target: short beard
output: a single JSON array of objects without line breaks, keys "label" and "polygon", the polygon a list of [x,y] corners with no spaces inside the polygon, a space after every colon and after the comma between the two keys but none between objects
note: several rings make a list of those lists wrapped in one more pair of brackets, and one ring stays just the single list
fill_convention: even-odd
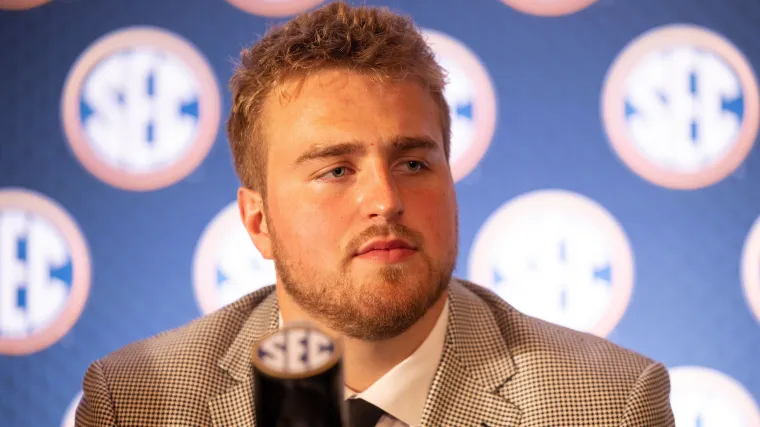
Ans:
[{"label": "short beard", "polygon": [[[416,281],[408,279],[404,265],[390,265],[383,269],[376,292],[360,289],[348,279],[348,274],[340,274],[330,283],[331,278],[321,277],[299,268],[285,252],[272,226],[270,216],[269,231],[272,241],[273,255],[277,276],[284,289],[303,310],[332,330],[345,336],[366,341],[381,341],[400,335],[414,324],[439,300],[448,286],[453,273],[457,250],[455,244],[453,250],[445,260],[434,262],[421,250],[422,246],[418,245],[420,252],[416,255],[424,257],[428,267],[428,276]],[[355,245],[367,241],[375,236],[392,234],[421,242],[421,236],[400,224],[385,227],[372,227],[357,237]],[[350,257],[343,264],[345,273],[350,271]]]}]

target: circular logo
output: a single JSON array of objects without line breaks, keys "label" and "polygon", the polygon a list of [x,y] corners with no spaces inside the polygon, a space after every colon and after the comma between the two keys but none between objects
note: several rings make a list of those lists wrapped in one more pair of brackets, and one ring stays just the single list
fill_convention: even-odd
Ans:
[{"label": "circular logo", "polygon": [[760,218],[759,216],[751,228],[745,242],[743,250],[741,265],[741,270],[744,293],[750,308],[753,312],[757,320],[760,321]]},{"label": "circular logo", "polygon": [[605,209],[586,197],[562,190],[542,190],[520,196],[507,203],[492,214],[477,233],[469,258],[469,273],[472,280],[491,289],[523,313],[564,326],[604,337],[615,327],[625,311],[632,291],[634,271],[632,252],[627,238],[621,227]]},{"label": "circular logo", "polygon": [[710,31],[695,26],[675,25],[653,30],[636,39],[619,55],[606,76],[602,98],[603,121],[612,147],[627,166],[646,180],[666,188],[686,190],[709,186],[731,174],[744,160],[753,146],[758,130],[758,84],[747,60],[729,41]]},{"label": "circular logo", "polygon": [[237,204],[233,202],[221,211],[210,223],[204,231],[197,246],[194,259],[194,285],[196,298],[203,313],[209,313],[233,302],[245,295],[263,287],[276,283],[276,274],[273,260],[265,260],[253,244],[240,218]]},{"label": "circular logo", "polygon": [[62,421],[61,427],[75,427],[75,423],[76,411],[82,397],[82,392],[80,391],[75,397],[72,401],[67,409]]},{"label": "circular logo", "polygon": [[161,29],[147,28],[132,28],[114,32],[101,38],[84,52],[71,69],[64,86],[62,101],[62,117],[64,130],[73,153],[86,169],[96,177],[117,188],[135,191],[149,191],[169,186],[186,177],[202,162],[215,141],[220,120],[220,96],[213,72],[205,59],[192,45],[178,36]]},{"label": "circular logo", "polygon": [[684,366],[670,369],[671,389],[670,400],[675,419],[676,426],[682,427],[743,427],[760,426],[760,410],[749,392],[738,382],[732,378],[718,371],[704,367],[694,366]]},{"label": "circular logo", "polygon": [[226,0],[231,4],[242,10],[252,14],[273,17],[284,17],[294,15],[308,10],[322,3],[325,0]]},{"label": "circular logo", "polygon": [[491,142],[496,124],[496,97],[492,82],[484,66],[472,51],[460,42],[442,33],[427,29],[422,32],[436,56],[437,63],[448,72],[448,83],[443,94],[450,108],[451,130],[450,164],[454,180],[458,181],[471,172],[485,154]]},{"label": "circular logo", "polygon": [[544,16],[557,16],[573,14],[589,6],[598,0],[542,0],[538,1],[534,0],[500,0],[505,4],[521,12],[533,15]]},{"label": "circular logo", "polygon": [[79,228],[64,210],[53,201],[29,190],[0,190],[0,354],[13,355],[25,355],[40,351],[54,344],[70,330],[79,318],[88,296],[90,284],[90,260],[88,248]]},{"label": "circular logo", "polygon": [[292,323],[284,326],[255,345],[253,349],[253,362],[256,367],[267,374],[275,377],[288,378],[311,376],[332,366],[338,361],[340,353],[335,342],[321,331],[307,323]]}]

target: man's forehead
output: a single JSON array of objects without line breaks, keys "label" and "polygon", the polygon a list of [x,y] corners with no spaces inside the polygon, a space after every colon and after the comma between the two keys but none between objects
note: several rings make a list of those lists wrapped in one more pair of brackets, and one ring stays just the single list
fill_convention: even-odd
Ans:
[{"label": "man's forehead", "polygon": [[349,85],[348,81],[355,77],[351,72],[335,70],[331,71],[321,71],[308,75],[298,74],[287,77],[273,87],[267,94],[262,104],[260,114],[263,125],[274,122],[285,122],[290,127],[300,124],[311,125],[317,120],[334,119],[338,113],[343,113],[342,108],[348,99],[361,93],[356,90],[356,85],[352,85],[353,91],[345,91],[339,90]]},{"label": "man's forehead", "polygon": [[[416,97],[408,92],[392,99],[392,92],[414,87],[414,82],[388,82],[379,87],[369,76],[342,70],[328,70],[309,76],[294,76],[279,85],[268,95],[261,112],[263,136],[271,146],[277,146],[276,151],[286,150],[297,155],[316,146],[343,145],[348,144],[387,149],[399,148],[400,140],[425,140],[444,147],[437,108],[429,95],[419,85],[411,91],[419,90],[420,98],[427,96],[429,99],[410,99]],[[389,119],[387,123],[392,122],[396,129],[384,129],[385,134],[373,133],[372,127],[378,125],[374,119],[381,116]],[[383,101],[375,103],[372,99],[371,89]],[[347,106],[349,98],[353,98],[353,108]],[[349,90],[339,90],[350,85]],[[351,83],[359,79],[359,84]],[[393,105],[401,102],[405,105]]]},{"label": "man's forehead", "polygon": [[392,76],[385,78],[374,76],[366,72],[356,71],[340,68],[327,68],[308,73],[294,73],[284,77],[273,86],[264,102],[272,101],[282,108],[297,101],[301,95],[312,96],[316,95],[320,98],[331,100],[347,97],[362,97],[372,92],[387,94],[393,94],[403,91],[418,91],[421,98],[426,94],[421,83],[415,78],[396,78]]}]

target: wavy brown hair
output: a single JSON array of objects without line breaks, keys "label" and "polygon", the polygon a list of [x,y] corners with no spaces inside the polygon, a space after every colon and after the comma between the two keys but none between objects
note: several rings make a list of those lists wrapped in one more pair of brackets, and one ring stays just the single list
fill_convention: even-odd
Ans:
[{"label": "wavy brown hair", "polygon": [[439,107],[445,153],[448,159],[450,142],[450,123],[449,108],[444,98],[445,72],[435,60],[434,54],[410,18],[392,12],[387,9],[365,6],[351,6],[343,2],[335,2],[299,16],[281,26],[272,28],[257,43],[241,52],[240,60],[230,81],[232,105],[227,125],[227,131],[235,168],[243,186],[266,194],[266,144],[263,138],[261,112],[264,101],[274,88],[291,78],[305,78],[310,74],[321,70],[340,68],[362,73],[382,83],[415,78],[430,94]]}]

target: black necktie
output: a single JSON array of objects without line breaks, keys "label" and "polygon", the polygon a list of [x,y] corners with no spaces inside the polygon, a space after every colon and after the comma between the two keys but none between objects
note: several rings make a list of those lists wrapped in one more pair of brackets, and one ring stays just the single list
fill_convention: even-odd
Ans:
[{"label": "black necktie", "polygon": [[385,412],[381,409],[370,403],[360,398],[353,398],[346,401],[348,409],[350,427],[375,427],[380,418]]}]

